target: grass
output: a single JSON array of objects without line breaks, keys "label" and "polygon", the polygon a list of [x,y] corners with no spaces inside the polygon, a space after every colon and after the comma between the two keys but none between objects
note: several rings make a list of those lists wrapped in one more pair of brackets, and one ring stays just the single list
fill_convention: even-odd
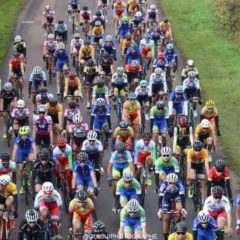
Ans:
[{"label": "grass", "polygon": [[200,73],[204,99],[214,99],[217,107],[220,113],[220,124],[222,136],[219,140],[228,159],[228,163],[238,171],[240,168],[240,163],[239,159],[240,153],[239,141],[240,127],[240,72],[239,68],[240,60],[240,45],[233,39],[228,38],[228,34],[223,29],[220,23],[216,19],[216,12],[217,10],[210,0],[203,0],[199,1],[193,0],[183,0],[179,1],[171,0],[161,0],[161,6],[163,11],[168,17],[172,23],[174,36],[177,46],[180,50],[182,55],[185,60],[189,58],[194,59]]},{"label": "grass", "polygon": [[1,48],[0,55],[0,65],[2,65],[4,59],[9,50],[9,43],[12,43],[13,33],[16,25],[16,21],[19,13],[22,9],[26,2],[26,0],[0,0],[0,14],[1,18],[0,25],[0,50]]}]

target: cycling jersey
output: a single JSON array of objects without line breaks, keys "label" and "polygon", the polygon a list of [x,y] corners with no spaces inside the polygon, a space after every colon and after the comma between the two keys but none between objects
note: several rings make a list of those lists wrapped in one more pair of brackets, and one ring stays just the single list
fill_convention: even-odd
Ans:
[{"label": "cycling jersey", "polygon": [[116,2],[114,5],[114,10],[113,17],[114,15],[119,18],[120,18],[124,12],[124,10],[126,6],[124,2],[119,2],[121,3]]},{"label": "cycling jersey", "polygon": [[130,48],[129,47],[126,53],[126,57],[127,61],[126,59],[126,64],[131,64],[132,62],[132,60],[137,60],[139,64],[141,61],[141,52],[138,50],[134,51]]},{"label": "cycling jersey", "polygon": [[88,135],[87,134],[88,130],[89,130],[88,125],[86,122],[82,121],[79,126],[71,125],[71,129],[70,132],[72,132],[74,139],[74,141],[77,141],[77,139],[84,138]]},{"label": "cycling jersey", "polygon": [[49,99],[53,97],[53,94],[49,93],[47,93],[46,96],[43,97],[42,94],[37,94],[36,97],[36,103],[41,104],[46,104],[49,100]]},{"label": "cycling jersey", "polygon": [[194,135],[195,139],[199,139],[201,135],[202,137],[207,136],[210,134],[211,135],[215,135],[215,130],[213,125],[211,123],[209,127],[206,131],[203,131],[203,128],[201,123],[197,125],[195,131]]},{"label": "cycling jersey", "polygon": [[90,215],[92,211],[93,209],[94,211],[94,206],[93,201],[89,198],[87,198],[85,204],[80,206],[79,204],[79,200],[76,198],[75,198],[70,202],[69,207],[69,212],[74,214],[73,217],[85,216],[85,217]]},{"label": "cycling jersey", "polygon": [[166,107],[162,110],[158,110],[157,107],[158,106],[153,106],[150,111],[150,129],[153,129],[153,131],[167,131],[168,129],[167,123],[166,119],[168,118],[168,111]]},{"label": "cycling jersey", "polygon": [[134,133],[132,127],[129,126],[127,129],[127,131],[121,131],[120,127],[117,127],[114,131],[113,137],[115,138],[119,138],[118,137],[122,139],[124,141],[126,141],[129,137],[133,137],[134,135]]},{"label": "cycling jersey", "polygon": [[92,96],[95,100],[99,98],[104,98],[106,101],[106,97],[110,96],[109,95],[108,91],[108,87],[106,86],[104,86],[100,88],[96,85],[93,87],[92,94]]},{"label": "cycling jersey", "polygon": [[154,41],[150,39],[151,40],[147,41],[144,39],[143,39],[140,41],[139,48],[142,55],[142,57],[146,57],[149,52],[151,52],[151,56],[154,56],[155,54],[155,46]]},{"label": "cycling jersey", "polygon": [[92,29],[92,30],[91,34],[96,37],[99,37],[103,35],[104,34],[104,30],[103,26],[94,26]]},{"label": "cycling jersey", "polygon": [[56,25],[55,23],[55,31],[59,33],[63,33],[67,32],[67,24],[65,23],[61,24],[57,23]]},{"label": "cycling jersey", "polygon": [[183,82],[183,87],[184,91],[189,90],[199,89],[200,91],[200,83],[198,79],[196,78],[195,78],[192,80],[191,80],[188,78],[186,78]]},{"label": "cycling jersey", "polygon": [[90,19],[90,15],[91,17],[92,13],[89,9],[89,11],[81,11],[80,14],[83,18],[85,21],[89,21]]},{"label": "cycling jersey", "polygon": [[230,179],[230,172],[228,168],[229,167],[225,167],[222,173],[220,175],[217,171],[215,167],[213,167],[209,170],[208,177],[208,181],[210,181],[216,183],[221,183],[226,181]]},{"label": "cycling jersey", "polygon": [[16,184],[12,183],[14,182],[10,182],[3,188],[4,189],[0,191],[0,195],[4,197],[5,198],[6,198],[10,195],[17,195],[17,189]]},{"label": "cycling jersey", "polygon": [[127,77],[126,73],[125,75],[124,73],[121,78],[119,77],[117,73],[114,73],[112,77],[112,82],[111,80],[113,87],[122,87],[122,88],[126,86],[128,82]]},{"label": "cycling jersey", "polygon": [[40,219],[38,219],[37,222],[33,227],[28,224],[26,220],[24,220],[20,223],[18,232],[18,236],[17,240],[25,240],[23,239],[32,240],[30,239],[39,240],[44,239],[44,232],[42,227],[42,223]]},{"label": "cycling jersey", "polygon": [[9,61],[9,65],[11,65],[13,69],[18,70],[20,71],[21,69],[21,65],[25,63],[24,62],[23,58],[20,57],[16,59],[13,57],[11,57]]},{"label": "cycling jersey", "polygon": [[33,142],[34,144],[34,137],[33,139],[32,135],[28,134],[28,135],[25,141],[24,141],[20,135],[18,135],[15,141],[15,145],[19,146],[18,147],[18,150],[24,150],[31,149],[32,147]]},{"label": "cycling jersey", "polygon": [[72,168],[72,150],[71,146],[67,144],[65,148],[66,149],[60,149],[58,146],[54,148],[53,153],[53,160],[55,164],[57,161],[61,163],[67,160],[68,165],[67,163],[65,167],[66,168],[69,170],[73,169]]},{"label": "cycling jersey", "polygon": [[117,151],[114,151],[111,156],[110,161],[110,163],[112,163],[114,168],[118,169],[118,168],[122,169],[126,168],[129,164],[129,163],[133,161],[132,156],[131,158],[131,153],[127,150],[126,150],[123,155],[123,156],[120,157]]},{"label": "cycling jersey", "polygon": [[199,152],[195,152],[193,148],[192,148],[188,150],[187,155],[187,161],[188,163],[192,162],[190,163],[195,163],[197,164],[202,162],[203,161],[208,161],[208,153],[206,149],[202,148]]},{"label": "cycling jersey", "polygon": [[65,80],[64,95],[65,96],[72,95],[70,96],[74,95],[74,92],[78,90],[81,98],[82,96],[82,85],[80,79],[77,77],[75,77],[74,80],[70,80],[70,78],[66,78]]},{"label": "cycling jersey", "polygon": [[187,66],[182,70],[181,77],[182,75],[182,79],[184,79],[188,77],[188,72],[193,71],[194,71],[196,75],[199,75],[198,70],[196,67],[191,67],[191,69]]},{"label": "cycling jersey", "polygon": [[11,173],[13,170],[15,173],[16,169],[16,163],[17,162],[10,160],[8,165],[7,168],[2,164],[2,160],[0,160],[0,176],[6,174]]},{"label": "cycling jersey", "polygon": [[164,56],[166,60],[168,63],[169,64],[170,64],[176,61],[177,55],[176,50],[174,49],[172,49],[170,53],[166,48],[164,51]]},{"label": "cycling jersey", "polygon": [[132,22],[131,22],[134,28],[137,28],[139,24],[140,24],[144,25],[145,23],[144,17],[139,18],[133,17]]},{"label": "cycling jersey", "polygon": [[30,77],[29,82],[31,82],[31,88],[33,89],[37,89],[38,86],[41,85],[41,82],[45,82],[44,85],[46,85],[47,78],[46,77],[46,73],[43,71],[41,71],[40,74],[34,74],[34,72],[31,73]]},{"label": "cycling jersey", "polygon": [[179,114],[188,115],[188,109],[187,98],[185,94],[180,95],[182,96],[177,96],[176,91],[172,92],[169,98],[168,107],[169,105],[169,115],[172,115],[173,109],[174,108],[176,112],[177,116]]},{"label": "cycling jersey", "polygon": [[178,161],[174,156],[170,156],[168,161],[164,161],[162,156],[158,158],[155,163],[155,173],[158,174],[162,174],[164,173],[166,175],[170,173],[179,173],[180,169],[179,170],[179,165]]},{"label": "cycling jersey", "polygon": [[41,135],[48,135],[49,133],[49,126],[52,125],[52,118],[49,116],[44,116],[43,118],[38,115],[35,115],[33,118],[33,123],[36,127],[36,134]]},{"label": "cycling jersey", "polygon": [[124,114],[131,115],[133,115],[137,117],[137,111],[141,110],[141,106],[139,102],[137,101],[132,101],[128,100],[124,102],[123,107]]},{"label": "cycling jersey", "polygon": [[[178,233],[173,233],[169,235],[168,240],[178,240],[179,238],[177,234]],[[186,232],[184,236],[184,240],[193,240],[193,237],[191,233],[187,232]]]},{"label": "cycling jersey", "polygon": [[152,73],[150,77],[149,85],[151,93],[156,94],[160,91],[165,91],[163,92],[167,93],[167,85],[165,73],[162,73],[159,78],[156,74],[157,73]]},{"label": "cycling jersey", "polygon": [[78,107],[74,109],[70,108],[65,108],[64,113],[64,117],[66,120],[68,125],[68,123],[69,123],[73,124],[72,120],[74,115],[79,115],[81,114],[80,109],[79,107]]},{"label": "cycling jersey", "polygon": [[[20,121],[24,120],[28,118],[30,113],[28,108],[26,107],[22,108],[24,109],[14,108],[13,109],[11,115],[12,119],[16,119],[16,120]],[[27,125],[29,124],[24,124]]]},{"label": "cycling jersey", "polygon": [[154,21],[156,21],[157,16],[158,14],[158,10],[154,10],[148,9],[147,12],[147,14],[149,18],[150,19]]},{"label": "cycling jersey", "polygon": [[88,154],[93,155],[95,154],[103,151],[103,146],[101,142],[97,139],[96,139],[94,143],[95,144],[90,144],[89,140],[85,140],[83,143],[82,148],[81,150],[86,151]]},{"label": "cycling jersey", "polygon": [[48,51],[48,53],[53,54],[56,49],[58,44],[57,41],[49,40],[45,41],[44,42],[44,49]]},{"label": "cycling jersey", "polygon": [[67,65],[69,65],[69,61],[68,52],[65,50],[63,50],[63,52],[58,51],[60,50],[55,50],[54,54],[55,62],[56,71],[61,71],[63,70],[63,66],[66,64]]},{"label": "cycling jersey", "polygon": [[0,98],[3,99],[4,103],[6,102],[9,103],[13,100],[18,97],[17,92],[16,93],[15,89],[13,89],[9,92],[8,92],[4,89],[2,89],[0,93]]},{"label": "cycling jersey", "polygon": [[83,47],[84,41],[81,39],[72,39],[70,44],[71,48],[70,46],[71,52],[72,54],[75,50],[77,54],[78,52],[79,54],[79,51],[81,47],[82,45]]},{"label": "cycling jersey", "polygon": [[100,65],[102,69],[106,74],[107,75],[111,75],[111,65],[113,65],[113,60],[110,58],[109,57],[107,61],[103,60],[103,59],[102,57],[99,61],[99,67]]},{"label": "cycling jersey", "polygon": [[94,48],[91,46],[83,45],[80,49],[79,53],[80,61],[82,56],[86,57],[90,57],[94,51]]},{"label": "cycling jersey", "polygon": [[51,107],[50,103],[46,103],[45,105],[48,115],[50,115],[52,117],[55,115],[62,115],[63,112],[63,108],[62,104],[58,103],[56,104],[58,105],[52,106]]},{"label": "cycling jersey", "polygon": [[89,76],[93,76],[93,77],[97,75],[98,73],[98,67],[97,66],[91,67],[85,66],[84,69],[84,73]]},{"label": "cycling jersey", "polygon": [[119,38],[122,39],[125,37],[126,33],[130,33],[131,26],[129,22],[124,22],[120,21],[119,23],[119,27],[118,31],[119,35]]},{"label": "cycling jersey", "polygon": [[104,125],[108,124],[109,126],[110,111],[108,106],[106,105],[104,105],[101,109],[100,111],[96,104],[95,106],[94,104],[93,109],[91,115],[91,128],[97,130],[95,131],[100,131]]},{"label": "cycling jersey", "polygon": [[24,40],[20,40],[22,41],[13,44],[13,47],[14,51],[18,52],[19,54],[23,54],[25,58],[26,56],[26,42]]},{"label": "cycling jersey", "polygon": [[139,182],[134,178],[131,182],[126,188],[124,179],[120,179],[117,183],[116,191],[116,195],[124,195],[133,192],[133,191],[137,194],[141,194],[141,186]]},{"label": "cycling jersey", "polygon": [[135,93],[137,97],[151,97],[151,95],[150,88],[148,86],[145,88],[141,88],[143,87],[139,86],[135,89]]}]

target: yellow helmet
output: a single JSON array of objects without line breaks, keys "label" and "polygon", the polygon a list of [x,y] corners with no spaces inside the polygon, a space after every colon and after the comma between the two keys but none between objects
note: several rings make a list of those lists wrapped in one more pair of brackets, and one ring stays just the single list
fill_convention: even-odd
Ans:
[{"label": "yellow helmet", "polygon": [[27,126],[22,126],[19,130],[19,134],[22,135],[27,135],[29,132],[29,127]]},{"label": "yellow helmet", "polygon": [[215,102],[212,100],[207,100],[205,105],[207,106],[205,107],[211,108],[215,107]]},{"label": "yellow helmet", "polygon": [[161,28],[166,26],[164,22],[162,20],[159,25],[160,29]]}]

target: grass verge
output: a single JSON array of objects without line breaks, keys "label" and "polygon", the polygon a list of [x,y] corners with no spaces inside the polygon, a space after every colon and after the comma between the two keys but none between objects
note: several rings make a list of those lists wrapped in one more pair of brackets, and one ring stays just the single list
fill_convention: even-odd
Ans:
[{"label": "grass verge", "polygon": [[237,170],[239,175],[240,164],[239,160],[240,152],[239,144],[240,124],[240,72],[239,68],[240,58],[240,45],[234,41],[229,39],[227,33],[223,31],[221,24],[216,21],[216,9],[210,0],[203,0],[199,1],[193,0],[183,0],[179,1],[171,0],[161,0],[161,6],[163,11],[172,23],[174,36],[177,46],[180,50],[182,55],[185,60],[189,58],[194,59],[200,73],[201,79],[201,85],[203,89],[203,95],[205,99],[213,98],[220,113],[220,124],[222,132],[222,136],[219,140],[224,151],[229,160],[228,163]]},{"label": "grass verge", "polygon": [[0,50],[1,48],[0,55],[0,65],[2,65],[4,58],[8,52],[9,48],[9,43],[13,42],[12,41],[13,33],[16,25],[16,21],[19,14],[25,4],[27,0],[0,0],[0,14],[1,18],[0,25]]}]

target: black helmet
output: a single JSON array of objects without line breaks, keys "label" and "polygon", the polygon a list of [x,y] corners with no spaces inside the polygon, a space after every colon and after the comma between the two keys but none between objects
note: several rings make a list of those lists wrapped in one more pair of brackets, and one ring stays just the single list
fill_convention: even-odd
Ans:
[{"label": "black helmet", "polygon": [[76,197],[81,201],[86,201],[88,197],[88,195],[86,191],[84,190],[82,190],[76,193]]},{"label": "black helmet", "polygon": [[156,102],[156,105],[158,109],[164,109],[165,105],[165,102],[161,100],[160,100]]},{"label": "black helmet", "polygon": [[91,59],[90,58],[87,62],[87,66],[92,67],[95,65],[93,60]]},{"label": "black helmet", "polygon": [[55,106],[57,105],[57,101],[55,97],[54,98],[53,96],[49,98],[49,104]]},{"label": "black helmet", "polygon": [[83,11],[87,11],[88,10],[88,6],[83,6]]},{"label": "black helmet", "polygon": [[218,159],[217,161],[216,159],[215,166],[216,170],[219,172],[223,172],[224,169],[226,165],[225,164],[224,160],[220,159]]},{"label": "black helmet", "polygon": [[123,129],[129,128],[128,127],[128,123],[125,121],[120,121],[119,123],[119,127]]},{"label": "black helmet", "polygon": [[201,141],[197,140],[196,140],[193,145],[193,149],[196,151],[200,151],[203,147],[203,145]]},{"label": "black helmet", "polygon": [[88,39],[84,41],[84,45],[90,45],[91,44],[90,39],[89,41]]},{"label": "black helmet", "polygon": [[105,230],[105,224],[102,220],[98,220],[93,223],[93,228],[94,232],[104,232]]},{"label": "black helmet", "polygon": [[102,79],[98,79],[97,86],[100,88],[104,87],[105,81]]},{"label": "black helmet", "polygon": [[187,230],[187,224],[183,221],[179,222],[178,222],[176,226],[177,230],[177,232],[184,232],[184,234]]},{"label": "black helmet", "polygon": [[151,139],[152,137],[152,136],[151,132],[145,132],[142,134],[142,138],[145,139]]},{"label": "black helmet", "polygon": [[77,161],[83,162],[87,162],[88,160],[88,154],[84,151],[82,151],[78,153],[77,156]]},{"label": "black helmet", "polygon": [[214,186],[212,189],[212,193],[214,197],[221,198],[224,192],[221,186]]},{"label": "black helmet", "polygon": [[68,104],[69,108],[75,108],[77,105],[78,104],[74,101],[70,101]]},{"label": "black helmet", "polygon": [[58,23],[59,24],[63,24],[65,22],[63,20],[59,20]]},{"label": "black helmet", "polygon": [[2,153],[1,155],[1,159],[4,161],[8,160],[9,161],[11,156],[10,155],[9,153]]},{"label": "black helmet", "polygon": [[12,55],[16,58],[17,58],[21,55],[17,52],[16,52]]},{"label": "black helmet", "polygon": [[163,21],[164,23],[168,23],[168,18],[167,17],[163,17]]},{"label": "black helmet", "polygon": [[43,94],[47,94],[48,90],[47,88],[42,88],[38,90],[38,93]]},{"label": "black helmet", "polygon": [[126,151],[126,145],[123,143],[122,142],[118,143],[115,147],[116,151],[118,152],[122,152]]},{"label": "black helmet", "polygon": [[49,151],[47,148],[43,148],[40,150],[39,157],[41,160],[45,159],[43,160],[48,160],[50,156]]},{"label": "black helmet", "polygon": [[96,11],[96,16],[101,16],[101,14],[102,16],[101,11]]},{"label": "black helmet", "polygon": [[104,59],[108,59],[110,56],[108,52],[104,52],[102,56]]}]

